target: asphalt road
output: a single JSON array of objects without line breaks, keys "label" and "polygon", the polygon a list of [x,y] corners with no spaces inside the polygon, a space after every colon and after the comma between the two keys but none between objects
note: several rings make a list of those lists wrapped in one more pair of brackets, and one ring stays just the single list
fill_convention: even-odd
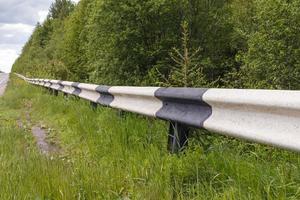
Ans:
[{"label": "asphalt road", "polygon": [[0,96],[2,96],[6,88],[7,83],[9,79],[9,74],[4,73],[0,73]]}]

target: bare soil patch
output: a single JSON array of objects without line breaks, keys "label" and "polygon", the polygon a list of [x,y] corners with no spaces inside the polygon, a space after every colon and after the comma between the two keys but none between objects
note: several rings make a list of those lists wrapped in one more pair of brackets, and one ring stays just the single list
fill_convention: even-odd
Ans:
[{"label": "bare soil patch", "polygon": [[47,129],[45,125],[32,125],[32,122],[30,116],[30,112],[32,105],[31,107],[31,102],[26,102],[25,105],[26,109],[27,109],[25,113],[25,122],[26,124],[23,123],[21,119],[18,119],[17,122],[18,127],[22,129],[32,130],[31,131],[34,137],[38,147],[41,153],[47,155],[58,153],[60,152],[60,148],[54,143],[50,143],[52,142],[48,141],[49,129]]}]

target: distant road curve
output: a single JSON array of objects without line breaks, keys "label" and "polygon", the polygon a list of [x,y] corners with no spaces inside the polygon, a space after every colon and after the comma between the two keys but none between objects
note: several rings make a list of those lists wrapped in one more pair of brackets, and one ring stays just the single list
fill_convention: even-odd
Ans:
[{"label": "distant road curve", "polygon": [[9,74],[5,73],[0,73],[0,96],[2,96],[4,94],[8,80],[9,80]]}]

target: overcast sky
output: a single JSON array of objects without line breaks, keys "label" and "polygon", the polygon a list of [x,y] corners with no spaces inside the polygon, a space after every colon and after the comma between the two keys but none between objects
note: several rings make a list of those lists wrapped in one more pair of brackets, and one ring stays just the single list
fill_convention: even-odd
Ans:
[{"label": "overcast sky", "polygon": [[[0,71],[10,72],[13,63],[20,53],[22,48],[30,36],[37,22],[43,22],[47,15],[49,8],[51,4],[54,0],[0,0]],[[74,1],[78,3],[78,0]]]}]

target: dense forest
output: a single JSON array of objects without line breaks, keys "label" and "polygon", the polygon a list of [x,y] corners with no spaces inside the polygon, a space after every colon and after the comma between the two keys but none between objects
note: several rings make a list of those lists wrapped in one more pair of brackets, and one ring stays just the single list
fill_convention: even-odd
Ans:
[{"label": "dense forest", "polygon": [[94,83],[110,85],[149,85],[172,86],[207,87],[261,88],[280,89],[300,89],[300,0],[117,0],[81,0],[77,5],[68,0],[56,0],[51,7],[47,18],[43,24],[38,23],[31,37],[24,47],[22,53],[13,66],[13,71],[32,77],[41,77]]}]

